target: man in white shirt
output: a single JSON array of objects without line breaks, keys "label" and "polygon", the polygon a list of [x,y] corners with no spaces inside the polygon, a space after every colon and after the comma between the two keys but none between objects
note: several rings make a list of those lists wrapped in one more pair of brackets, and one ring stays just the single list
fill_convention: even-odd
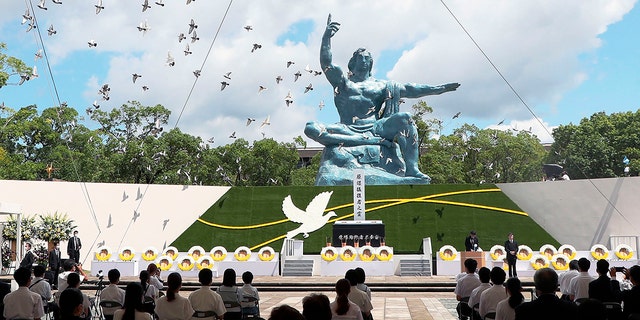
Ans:
[{"label": "man in white shirt", "polygon": [[357,288],[357,283],[358,277],[357,272],[353,269],[349,269],[345,275],[345,279],[349,281],[351,286],[350,292],[348,296],[349,301],[355,303],[360,309],[365,319],[369,318],[373,307],[371,302],[369,298],[365,292]]},{"label": "man in white shirt", "polygon": [[120,276],[120,272],[116,269],[111,269],[108,273],[109,285],[103,289],[100,295],[100,301],[111,301],[115,302],[120,303],[121,307],[113,307],[111,308],[103,307],[102,310],[106,320],[111,320],[116,310],[121,308],[124,304],[125,295],[125,291],[118,287],[119,280]]},{"label": "man in white shirt", "polygon": [[454,292],[456,295],[456,300],[460,301],[456,308],[458,315],[460,319],[466,317],[472,313],[471,307],[467,304],[471,295],[472,291],[480,285],[480,281],[475,273],[478,264],[476,260],[472,259],[466,259],[464,264],[467,274],[459,279],[457,282]]},{"label": "man in white shirt", "polygon": [[3,313],[5,319],[29,319],[40,320],[44,315],[44,311],[42,298],[39,294],[30,291],[28,287],[31,283],[31,271],[26,268],[18,268],[14,273],[14,278],[20,287],[17,290],[6,295],[3,300],[3,304],[5,305],[4,314]]},{"label": "man in white shirt", "polygon": [[570,300],[569,286],[572,279],[579,275],[578,266],[578,260],[571,260],[569,264],[569,270],[559,275],[559,287],[562,295],[560,299]]},{"label": "man in white shirt", "polygon": [[197,318],[208,320],[223,319],[226,309],[223,301],[221,297],[217,292],[213,291],[210,287],[213,278],[211,269],[203,268],[198,275],[199,281],[201,284],[201,288],[193,292],[189,295],[188,299],[193,309],[197,313],[202,313],[211,312],[215,313],[215,316],[204,318]]},{"label": "man in white shirt", "polygon": [[[469,299],[468,303],[469,307],[474,308],[475,305],[480,303],[480,297],[481,293],[491,287],[490,280],[490,276],[491,270],[485,267],[479,268],[478,274],[481,284],[476,288],[472,292]],[[481,318],[478,313],[478,319],[482,319]]]},{"label": "man in white shirt", "polygon": [[588,271],[590,267],[590,261],[585,258],[580,258],[578,261],[579,275],[570,280],[569,291],[571,301],[575,301],[577,305],[581,303],[576,300],[590,297],[589,296],[588,293],[589,283],[596,279],[589,275]]},{"label": "man in white shirt", "polygon": [[43,307],[46,307],[48,312],[53,312],[55,320],[57,320],[59,316],[58,311],[59,310],[58,305],[51,301],[52,297],[51,286],[44,277],[46,269],[43,265],[36,265],[33,269],[34,280],[32,279],[29,289],[34,292],[40,295],[43,301]]},{"label": "man in white shirt", "polygon": [[492,312],[496,312],[496,308],[498,303],[503,300],[507,298],[506,290],[503,285],[506,277],[506,272],[502,268],[498,267],[494,267],[491,271],[490,277],[493,284],[493,286],[482,293],[480,298],[479,313],[483,319],[487,314]]},{"label": "man in white shirt", "polygon": [[254,317],[259,317],[259,294],[256,288],[252,286],[253,274],[249,271],[245,271],[242,275],[244,285],[240,288],[243,298],[240,303],[242,308],[243,317],[250,315]]},{"label": "man in white shirt", "polygon": [[77,264],[72,260],[69,259],[64,262],[63,267],[64,273],[59,274],[58,281],[58,292],[64,291],[68,286],[67,281],[68,274],[77,272],[80,277],[80,282],[82,283],[86,277],[86,275],[82,269],[81,264]]}]

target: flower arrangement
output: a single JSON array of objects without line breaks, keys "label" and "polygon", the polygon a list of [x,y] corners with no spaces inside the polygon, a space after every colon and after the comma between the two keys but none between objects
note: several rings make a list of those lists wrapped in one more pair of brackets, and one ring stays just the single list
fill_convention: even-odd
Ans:
[{"label": "flower arrangement", "polygon": [[536,254],[531,256],[533,257],[530,259],[530,263],[532,267],[536,270],[538,270],[542,268],[548,268],[550,264],[549,260],[545,254]]},{"label": "flower arrangement", "polygon": [[375,258],[375,250],[372,246],[366,245],[364,246],[359,248],[359,254],[360,260],[367,262],[369,261],[373,261]]},{"label": "flower arrangement", "polygon": [[134,258],[136,254],[134,249],[131,247],[123,247],[119,254],[119,257],[121,261],[130,261]]},{"label": "flower arrangement", "polygon": [[451,261],[455,259],[458,253],[458,252],[453,246],[449,245],[444,245],[444,246],[440,248],[439,253],[440,258],[445,261]]},{"label": "flower arrangement", "polygon": [[628,260],[632,258],[633,257],[633,253],[632,249],[629,245],[625,244],[618,244],[615,249],[615,253],[618,258],[622,260]]},{"label": "flower arrangement", "polygon": [[573,260],[576,256],[577,252],[575,248],[571,245],[566,244],[561,246],[558,249],[558,253],[561,253],[566,255],[569,260]]},{"label": "flower arrangement", "polygon": [[3,242],[2,245],[2,258],[1,256],[2,262],[2,267],[7,268],[9,268],[11,264],[12,259],[12,255],[15,255],[15,252],[11,251],[7,242]]},{"label": "flower arrangement", "polygon": [[393,250],[391,247],[385,246],[379,246],[377,250],[376,255],[377,259],[381,261],[389,261],[393,256]]},{"label": "flower arrangement", "polygon": [[491,247],[490,251],[490,255],[494,262],[495,261],[500,261],[505,259],[506,257],[506,251],[503,245],[495,245]]},{"label": "flower arrangement", "polygon": [[533,253],[532,249],[528,246],[524,245],[520,245],[518,248],[518,253],[517,251],[516,255],[519,260],[523,260],[527,261],[531,259],[533,255]]},{"label": "flower arrangement", "polygon": [[199,246],[193,246],[189,249],[188,254],[188,255],[192,257],[195,261],[198,261],[205,253],[206,252],[203,247]]},{"label": "flower arrangement", "polygon": [[604,259],[608,259],[609,257],[609,251],[605,246],[600,244],[597,244],[591,247],[591,254],[593,258],[597,260]]},{"label": "flower arrangement", "polygon": [[167,255],[171,257],[174,261],[178,256],[178,249],[175,247],[172,246],[165,248],[162,253],[162,255]]},{"label": "flower arrangement", "polygon": [[96,259],[99,261],[108,261],[111,257],[112,255],[109,247],[105,246],[100,246],[102,247],[97,248],[95,254]]},{"label": "flower arrangement", "polygon": [[234,253],[234,256],[237,261],[246,261],[250,258],[251,254],[251,252],[249,248],[245,246],[241,246],[236,249]]},{"label": "flower arrangement", "polygon": [[42,265],[46,267],[48,264],[48,253],[47,246],[46,248],[43,244],[39,244],[34,246],[33,250],[32,250],[35,256],[36,263],[39,265]]},{"label": "flower arrangement", "polygon": [[327,246],[322,249],[320,254],[323,260],[330,262],[336,260],[338,256],[336,248],[331,246]]},{"label": "flower arrangement", "polygon": [[569,265],[568,258],[565,254],[561,253],[557,253],[551,258],[551,262],[555,270],[564,271],[569,269]]},{"label": "flower arrangement", "polygon": [[201,270],[206,268],[208,269],[212,269],[214,264],[213,259],[209,256],[201,256],[197,261],[196,266],[198,270]]},{"label": "flower arrangement", "polygon": [[[34,217],[26,216],[27,215],[21,217],[21,233],[22,241],[28,241],[37,237],[38,235],[38,228],[36,225],[36,220]],[[16,216],[14,215],[10,215],[4,228],[2,234],[5,239],[12,240],[16,240],[17,225]]]},{"label": "flower arrangement", "polygon": [[73,220],[69,219],[68,215],[55,212],[54,214],[38,215],[39,223],[37,226],[37,232],[36,237],[45,241],[57,241],[66,240],[76,227]]},{"label": "flower arrangement", "polygon": [[539,253],[547,256],[548,259],[550,259],[558,252],[556,248],[553,245],[549,244],[545,244],[540,248]]},{"label": "flower arrangement", "polygon": [[342,261],[353,261],[356,257],[357,256],[356,249],[352,246],[344,246],[343,248],[342,246],[340,253],[340,257]]},{"label": "flower arrangement", "polygon": [[222,261],[226,258],[227,254],[227,250],[224,247],[220,246],[216,246],[210,251],[210,255],[214,260],[215,261]]},{"label": "flower arrangement", "polygon": [[185,255],[178,257],[177,261],[179,269],[183,271],[188,271],[192,270],[195,264],[194,260],[191,256]]},{"label": "flower arrangement", "polygon": [[151,246],[146,248],[142,255],[143,260],[148,261],[155,261],[158,255],[158,250],[154,247]]},{"label": "flower arrangement", "polygon": [[170,270],[173,265],[173,260],[172,256],[168,255],[161,255],[157,260],[156,264],[160,269],[162,271],[166,271]]},{"label": "flower arrangement", "polygon": [[275,253],[274,249],[268,246],[260,249],[258,253],[258,256],[261,261],[271,261],[275,257]]}]

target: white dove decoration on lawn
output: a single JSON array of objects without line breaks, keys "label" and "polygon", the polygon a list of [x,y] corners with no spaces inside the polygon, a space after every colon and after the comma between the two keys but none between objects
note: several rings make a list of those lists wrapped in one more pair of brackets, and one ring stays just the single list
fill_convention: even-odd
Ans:
[{"label": "white dove decoration on lawn", "polygon": [[309,204],[304,211],[295,206],[292,201],[290,195],[284,198],[282,205],[283,214],[292,222],[301,223],[299,227],[291,231],[287,232],[287,239],[290,239],[302,232],[304,238],[308,237],[310,233],[317,230],[326,224],[331,217],[338,216],[332,211],[323,216],[333,191],[319,193]]}]

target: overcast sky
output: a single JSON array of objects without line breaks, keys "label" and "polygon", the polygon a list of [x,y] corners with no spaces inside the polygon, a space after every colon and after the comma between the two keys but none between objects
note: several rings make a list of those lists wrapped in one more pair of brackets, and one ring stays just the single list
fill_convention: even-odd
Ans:
[{"label": "overcast sky", "polygon": [[[96,99],[104,111],[119,106],[129,100],[137,100],[146,105],[162,104],[172,111],[168,127],[178,126],[182,131],[207,139],[213,137],[217,146],[233,142],[228,136],[233,132],[251,142],[264,136],[287,142],[303,133],[306,121],[338,122],[332,89],[323,75],[314,76],[304,70],[307,65],[313,70],[319,70],[319,45],[329,12],[342,27],[333,39],[333,62],[346,68],[347,60],[356,48],[365,47],[373,53],[375,78],[436,85],[451,82],[462,83],[458,91],[424,98],[449,131],[467,122],[486,129],[505,119],[502,128],[531,129],[544,141],[551,141],[545,130],[513,92],[440,1],[431,0],[373,1],[278,1],[234,0],[225,16],[229,1],[196,0],[187,5],[185,0],[164,0],[163,8],[150,0],[151,8],[142,13],[142,0],[103,0],[104,9],[96,15],[95,0],[63,0],[61,5],[46,1],[47,11],[37,8],[38,0],[32,0],[36,19],[52,71],[51,77],[45,59],[34,61],[34,55],[42,46],[38,34],[20,23],[29,1],[3,1],[0,13],[0,40],[9,46],[6,52],[36,66],[40,77],[18,86],[0,88],[0,101],[13,108],[36,104],[41,109],[59,104],[53,89],[54,82],[60,99],[78,110],[82,116]],[[632,0],[574,1],[443,1],[534,113],[549,129],[560,124],[575,123],[597,111],[616,112],[637,110],[640,99],[640,44],[636,34],[640,27],[640,11]],[[197,25],[198,41],[185,40],[178,42],[178,33],[188,34],[191,18]],[[110,101],[101,101],[98,90],[103,83],[111,86]],[[145,34],[136,29],[145,20],[150,28]],[[175,67],[166,66],[168,51],[175,59]],[[295,103],[287,107],[284,100],[290,91]],[[408,100],[401,108],[406,111],[419,100]],[[134,85],[131,78],[134,72],[143,75]],[[272,125],[260,128],[260,123],[268,117]],[[58,33],[50,36],[46,32],[51,24]],[[193,70],[203,69],[197,83]],[[98,47],[88,48],[89,40],[96,40]],[[187,42],[190,46],[191,55],[183,54]],[[293,75],[298,71],[303,74],[296,82]],[[221,91],[221,81],[231,84]],[[274,79],[279,75],[285,79],[279,84]],[[303,93],[310,83],[315,90]],[[257,120],[246,126],[247,117]],[[451,119],[456,112],[461,112],[459,119]],[[263,46],[251,52],[254,43]],[[322,100],[326,105],[321,111],[318,106]],[[231,71],[230,81],[222,76]],[[287,60],[296,62],[287,69]],[[260,85],[268,89],[257,93]]]}]

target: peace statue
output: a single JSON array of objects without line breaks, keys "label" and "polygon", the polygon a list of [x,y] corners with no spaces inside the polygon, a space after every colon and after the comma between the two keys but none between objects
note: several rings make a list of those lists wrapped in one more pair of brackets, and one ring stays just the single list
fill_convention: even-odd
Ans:
[{"label": "peace statue", "polygon": [[345,74],[341,68],[332,63],[331,38],[339,31],[340,23],[331,21],[330,14],[320,48],[320,63],[326,77],[334,89],[334,102],[340,117],[340,122],[326,125],[312,121],[306,124],[305,135],[325,146],[318,174],[316,178],[316,185],[350,185],[353,177],[352,169],[365,169],[366,184],[374,185],[397,184],[429,184],[430,178],[419,170],[418,165],[419,160],[417,128],[408,112],[399,112],[399,106],[402,98],[417,98],[456,90],[461,84],[452,83],[436,86],[411,83],[401,84],[396,82],[376,79],[371,76],[373,61],[370,53],[362,48],[355,51],[348,64],[349,73]]}]

